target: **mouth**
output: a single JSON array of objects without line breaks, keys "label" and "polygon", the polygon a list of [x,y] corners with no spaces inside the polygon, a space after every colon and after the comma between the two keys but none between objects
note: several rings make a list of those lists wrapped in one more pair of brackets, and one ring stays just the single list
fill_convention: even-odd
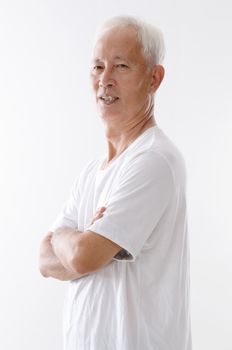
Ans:
[{"label": "mouth", "polygon": [[104,104],[109,105],[110,105],[116,102],[119,98],[115,96],[105,95],[100,95],[99,98]]}]

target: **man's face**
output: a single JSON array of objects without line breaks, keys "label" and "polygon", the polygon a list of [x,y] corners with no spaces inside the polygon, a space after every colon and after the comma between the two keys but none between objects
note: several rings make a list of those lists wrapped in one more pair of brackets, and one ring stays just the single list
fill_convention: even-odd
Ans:
[{"label": "man's face", "polygon": [[97,42],[94,51],[93,64],[91,74],[92,85],[96,97],[96,101],[100,115],[105,121],[110,120],[114,120],[126,123],[141,118],[149,108],[151,103],[151,86],[152,74],[142,53],[140,44],[138,42],[135,29],[130,27],[123,28],[114,28],[104,34]]}]

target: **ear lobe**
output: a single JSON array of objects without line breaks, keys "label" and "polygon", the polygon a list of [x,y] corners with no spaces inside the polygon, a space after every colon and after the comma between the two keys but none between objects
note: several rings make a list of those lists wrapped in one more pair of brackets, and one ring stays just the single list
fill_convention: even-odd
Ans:
[{"label": "ear lobe", "polygon": [[151,90],[154,94],[159,87],[164,77],[165,71],[164,67],[160,65],[156,65],[153,70],[152,73]]}]

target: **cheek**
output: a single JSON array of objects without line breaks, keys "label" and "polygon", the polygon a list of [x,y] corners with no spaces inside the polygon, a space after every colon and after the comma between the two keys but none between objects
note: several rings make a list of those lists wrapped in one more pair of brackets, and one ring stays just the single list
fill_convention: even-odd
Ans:
[{"label": "cheek", "polygon": [[138,82],[136,86],[136,91],[138,91],[142,94],[146,93],[147,95],[148,91],[148,81],[147,77],[143,75],[142,78],[140,75],[140,79],[139,77]]},{"label": "cheek", "polygon": [[137,81],[130,85],[129,89],[127,89],[127,99],[132,102],[138,104],[143,101],[147,97],[148,93],[147,85],[144,80],[140,80],[139,82],[137,79]]},{"label": "cheek", "polygon": [[133,89],[133,93],[134,97],[136,95],[142,97],[143,95],[148,93],[148,85],[147,76],[146,76],[143,74],[138,74],[129,81],[128,82],[128,89],[127,89],[130,93]]},{"label": "cheek", "polygon": [[90,79],[90,84],[93,91],[96,91],[98,87],[97,79],[95,77],[91,76]]}]

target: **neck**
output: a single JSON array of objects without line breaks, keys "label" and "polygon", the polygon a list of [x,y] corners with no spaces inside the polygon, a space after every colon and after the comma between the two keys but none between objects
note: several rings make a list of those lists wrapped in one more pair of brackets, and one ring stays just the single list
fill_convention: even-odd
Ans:
[{"label": "neck", "polygon": [[106,125],[105,133],[107,141],[108,149],[108,156],[103,168],[107,167],[111,161],[115,160],[129,145],[147,129],[156,125],[156,121],[152,113],[149,117],[143,118],[140,121],[133,125],[129,125],[122,127]]}]

